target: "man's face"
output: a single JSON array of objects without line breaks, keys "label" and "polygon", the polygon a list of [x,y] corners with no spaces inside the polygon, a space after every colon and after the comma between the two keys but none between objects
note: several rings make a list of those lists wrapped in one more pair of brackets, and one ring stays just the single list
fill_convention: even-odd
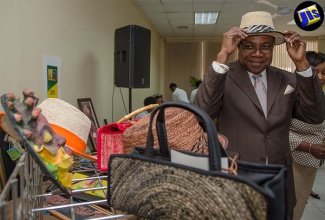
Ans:
[{"label": "man's face", "polygon": [[176,87],[171,87],[170,89],[173,93],[175,91]]},{"label": "man's face", "polygon": [[250,36],[243,40],[239,43],[239,53],[238,58],[239,62],[243,65],[246,70],[255,74],[258,74],[262,72],[266,67],[270,66],[271,62],[272,62],[273,48],[273,44],[274,38],[270,36],[267,36],[261,35],[259,36]]}]

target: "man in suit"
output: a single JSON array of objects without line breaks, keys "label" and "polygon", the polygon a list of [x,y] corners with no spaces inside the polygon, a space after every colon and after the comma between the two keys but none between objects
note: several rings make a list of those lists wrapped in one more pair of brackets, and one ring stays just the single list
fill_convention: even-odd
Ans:
[{"label": "man in suit", "polygon": [[[325,108],[324,103],[324,96],[320,82],[306,59],[306,44],[298,33],[291,31],[281,33],[274,30],[272,19],[270,14],[266,12],[249,12],[243,16],[240,27],[235,27],[224,33],[222,42],[221,49],[212,65],[207,72],[198,90],[194,103],[204,110],[213,118],[217,118],[217,127],[219,132],[227,137],[229,141],[227,150],[228,156],[238,155],[240,160],[266,164],[280,164],[288,167],[287,184],[287,193],[289,214],[292,219],[292,213],[296,202],[292,169],[292,158],[289,143],[289,127],[291,117],[313,124],[321,123],[324,119]],[[285,42],[288,54],[296,66],[295,74],[275,67],[271,67],[273,47]],[[226,65],[227,59],[237,48],[239,52],[237,61]]]}]

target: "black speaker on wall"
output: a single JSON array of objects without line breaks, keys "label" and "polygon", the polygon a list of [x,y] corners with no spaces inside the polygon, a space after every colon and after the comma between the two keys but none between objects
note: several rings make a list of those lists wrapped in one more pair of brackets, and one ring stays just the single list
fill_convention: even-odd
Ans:
[{"label": "black speaker on wall", "polygon": [[129,25],[115,30],[115,40],[114,63],[114,83],[117,87],[134,88],[150,88],[150,58],[151,36],[151,30],[135,25]]}]

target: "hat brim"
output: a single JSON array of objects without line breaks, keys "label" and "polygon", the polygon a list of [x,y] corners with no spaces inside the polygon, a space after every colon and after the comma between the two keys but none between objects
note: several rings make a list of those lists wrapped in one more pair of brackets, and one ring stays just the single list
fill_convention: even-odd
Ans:
[{"label": "hat brim", "polygon": [[285,34],[281,32],[275,31],[271,31],[273,32],[256,33],[245,33],[249,36],[257,36],[264,35],[271,36],[275,38],[275,45],[279,45],[285,42],[284,35],[285,37]]},{"label": "hat brim", "polygon": [[72,153],[84,159],[88,159],[92,161],[97,161],[97,157],[92,156],[88,154],[78,152],[72,148],[68,147],[72,150]]},{"label": "hat brim", "polygon": [[0,112],[0,126],[3,130],[6,133],[15,139],[21,142],[21,140],[19,136],[14,129],[11,124],[8,118],[4,112]]}]

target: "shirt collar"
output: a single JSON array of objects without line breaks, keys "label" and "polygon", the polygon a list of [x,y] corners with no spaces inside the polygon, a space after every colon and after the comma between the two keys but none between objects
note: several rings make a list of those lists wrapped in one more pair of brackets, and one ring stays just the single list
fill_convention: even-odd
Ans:
[{"label": "shirt collar", "polygon": [[[265,69],[260,73],[262,77],[264,80],[265,82],[267,80],[266,73],[266,69]],[[250,80],[254,74],[248,71],[246,72],[249,74]]]}]

